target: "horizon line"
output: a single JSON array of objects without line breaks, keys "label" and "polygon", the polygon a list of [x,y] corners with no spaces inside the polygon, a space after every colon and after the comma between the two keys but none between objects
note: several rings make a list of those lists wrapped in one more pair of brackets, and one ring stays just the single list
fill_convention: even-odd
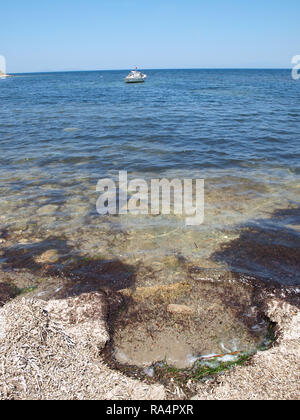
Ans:
[{"label": "horizon line", "polygon": [[[145,68],[141,67],[140,69],[147,71],[158,70],[166,71],[164,70],[291,70],[291,67],[210,67],[181,67],[175,68],[177,67],[163,68]],[[35,74],[63,73],[90,72],[96,72],[127,71],[131,68],[125,68],[123,69],[108,69],[86,70],[80,70],[76,69],[72,70],[50,70],[34,71],[16,72],[12,72],[6,74],[10,75]]]}]

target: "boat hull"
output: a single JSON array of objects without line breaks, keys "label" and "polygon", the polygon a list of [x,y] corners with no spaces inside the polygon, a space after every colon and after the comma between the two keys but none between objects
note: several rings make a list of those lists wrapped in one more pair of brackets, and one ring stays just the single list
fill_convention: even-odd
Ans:
[{"label": "boat hull", "polygon": [[145,81],[145,79],[125,79],[125,82],[128,83],[144,83]]}]

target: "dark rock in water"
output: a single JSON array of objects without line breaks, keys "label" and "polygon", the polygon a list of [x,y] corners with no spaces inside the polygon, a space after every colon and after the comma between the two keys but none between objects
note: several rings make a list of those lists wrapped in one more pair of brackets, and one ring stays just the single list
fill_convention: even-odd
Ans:
[{"label": "dark rock in water", "polygon": [[11,286],[8,284],[4,283],[0,283],[0,307],[4,305],[7,302],[15,297],[16,297],[17,293],[16,289]]}]

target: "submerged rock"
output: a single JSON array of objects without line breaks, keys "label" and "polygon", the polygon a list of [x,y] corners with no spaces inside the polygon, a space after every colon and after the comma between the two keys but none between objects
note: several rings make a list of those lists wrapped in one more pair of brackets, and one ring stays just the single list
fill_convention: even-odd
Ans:
[{"label": "submerged rock", "polygon": [[58,209],[58,206],[54,205],[46,205],[41,207],[37,210],[37,214],[41,216],[47,215],[51,215],[55,213]]},{"label": "submerged rock", "polygon": [[59,259],[59,255],[58,251],[53,249],[54,250],[49,250],[45,252],[39,256],[35,258],[35,262],[38,263],[54,263],[58,261]]},{"label": "submerged rock", "polygon": [[176,283],[168,285],[159,285],[148,287],[141,287],[134,289],[124,289],[119,292],[125,297],[132,297],[136,301],[142,301],[149,298],[165,299],[168,298],[175,298],[185,292],[191,291],[191,285],[186,282],[179,282],[181,283]]}]

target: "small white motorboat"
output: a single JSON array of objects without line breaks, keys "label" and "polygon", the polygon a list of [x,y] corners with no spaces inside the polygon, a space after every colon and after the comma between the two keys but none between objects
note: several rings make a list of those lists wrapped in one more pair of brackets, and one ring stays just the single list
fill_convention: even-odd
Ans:
[{"label": "small white motorboat", "polygon": [[128,76],[125,78],[125,82],[128,83],[141,83],[145,82],[145,81],[147,77],[145,74],[140,71],[137,70],[137,67],[136,70],[130,72]]}]

